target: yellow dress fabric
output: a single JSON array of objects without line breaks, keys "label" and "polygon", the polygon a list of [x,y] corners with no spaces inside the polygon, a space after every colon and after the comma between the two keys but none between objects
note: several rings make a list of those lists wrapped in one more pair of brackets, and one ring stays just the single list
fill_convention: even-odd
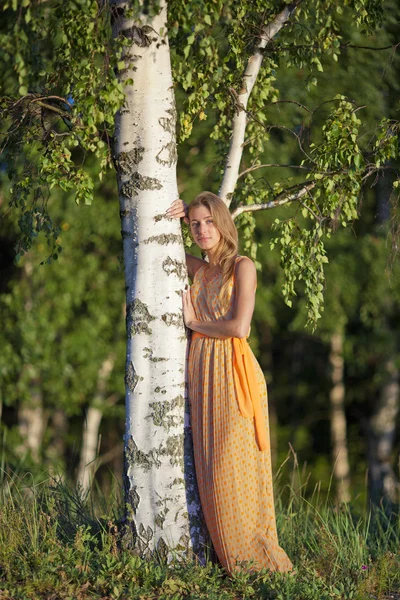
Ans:
[{"label": "yellow dress fabric", "polygon": [[[231,574],[244,561],[252,561],[252,568],[267,568],[271,570],[284,572],[292,570],[292,563],[278,542],[275,517],[268,422],[267,392],[263,373],[250,349],[258,384],[261,406],[265,419],[267,446],[264,451],[260,451],[255,428],[254,418],[245,417],[240,410],[235,383],[233,339],[223,339],[195,336],[190,345],[189,362],[189,395],[196,473],[202,507],[207,527],[218,558],[224,568]],[[204,274],[204,266],[197,271],[191,290],[191,296],[197,320],[202,321],[230,320],[236,295],[232,279],[229,310],[223,310],[218,299],[223,279],[219,273],[207,283]]]}]

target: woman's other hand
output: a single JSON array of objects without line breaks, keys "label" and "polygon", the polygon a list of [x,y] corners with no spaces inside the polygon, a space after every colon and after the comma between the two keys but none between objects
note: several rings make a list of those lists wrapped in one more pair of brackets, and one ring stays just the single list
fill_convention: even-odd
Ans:
[{"label": "woman's other hand", "polygon": [[177,199],[172,203],[170,207],[166,212],[166,216],[169,218],[183,218],[186,224],[189,222],[187,217],[188,213],[188,206],[181,199]]},{"label": "woman's other hand", "polygon": [[191,328],[191,322],[195,321],[196,319],[195,311],[194,310],[191,299],[191,290],[188,286],[187,289],[183,291],[182,301],[183,311],[183,316],[186,327]]}]

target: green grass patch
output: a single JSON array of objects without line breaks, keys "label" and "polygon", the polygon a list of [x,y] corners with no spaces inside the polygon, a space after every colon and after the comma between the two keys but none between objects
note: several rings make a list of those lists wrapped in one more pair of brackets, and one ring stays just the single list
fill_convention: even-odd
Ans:
[{"label": "green grass patch", "polygon": [[0,488],[0,599],[83,600],[103,599],[179,600],[184,599],[237,600],[256,598],[274,600],[383,599],[386,595],[400,593],[400,520],[398,514],[387,515],[378,509],[372,514],[354,514],[351,506],[336,507],[328,500],[320,500],[317,491],[306,500],[301,488],[295,491],[292,486],[284,486],[277,500],[277,519],[280,542],[294,563],[296,575],[273,573],[266,571],[254,573],[245,568],[230,578],[218,565],[210,563],[203,567],[190,558],[181,558],[167,564],[159,560],[144,559],[124,544],[122,520],[122,503],[117,493],[105,499],[99,495],[95,506],[89,498],[84,500],[64,484],[51,481],[29,486],[27,479],[4,476]]}]

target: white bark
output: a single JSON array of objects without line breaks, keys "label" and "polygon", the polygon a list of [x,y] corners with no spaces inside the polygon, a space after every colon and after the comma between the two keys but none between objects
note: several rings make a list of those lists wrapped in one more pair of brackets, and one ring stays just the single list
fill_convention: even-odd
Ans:
[{"label": "white bark", "polygon": [[398,505],[400,498],[400,488],[398,480],[392,467],[392,454],[396,428],[396,420],[399,409],[399,372],[393,360],[389,359],[385,366],[388,376],[387,382],[383,385],[377,405],[373,415],[370,420],[370,428],[368,440],[369,468],[369,495],[373,504],[378,504],[383,500],[386,505],[394,503]]},{"label": "white bark", "polygon": [[279,194],[275,199],[270,201],[266,203],[257,204],[253,205],[239,205],[236,209],[232,211],[232,218],[235,219],[244,212],[251,212],[270,209],[275,208],[283,205],[293,201],[299,200],[306,195],[314,188],[316,184],[315,182],[311,182],[300,189],[292,193],[287,193]]},{"label": "white bark", "polygon": [[96,460],[99,450],[99,430],[103,414],[106,392],[106,385],[115,364],[115,355],[111,353],[103,362],[98,373],[96,392],[92,403],[89,407],[84,421],[81,452],[77,478],[77,485],[83,496],[86,496],[90,490],[91,485],[96,469]]},{"label": "white bark", "polygon": [[77,478],[77,486],[83,497],[86,497],[90,490],[93,479],[96,469],[96,460],[99,449],[99,428],[102,420],[103,412],[99,407],[93,406],[89,406],[84,420],[82,446]]},{"label": "white bark", "polygon": [[288,20],[291,14],[297,6],[298,2],[293,2],[285,7],[274,19],[273,21],[262,28],[260,36],[260,41],[254,54],[250,57],[243,77],[242,88],[238,94],[234,93],[237,113],[233,119],[231,143],[224,172],[223,180],[219,191],[219,195],[229,208],[239,175],[239,171],[243,150],[247,120],[246,111],[249,98],[260,70],[263,58],[263,51],[267,45],[282,28]]},{"label": "white bark", "polygon": [[337,496],[338,503],[346,503],[350,501],[350,469],[348,457],[347,436],[347,425],[345,411],[344,361],[343,358],[343,336],[342,332],[337,332],[332,335],[331,342],[331,350],[329,358],[332,370],[331,373],[332,386],[330,392],[330,400],[331,416],[330,420],[331,432],[331,442],[333,465],[333,471],[336,482]]},{"label": "white bark", "polygon": [[33,381],[31,395],[29,403],[24,404],[19,408],[18,415],[18,425],[20,436],[24,440],[23,445],[19,449],[19,453],[30,452],[35,462],[39,462],[40,458],[44,429],[44,421],[42,397],[40,386],[38,382]]},{"label": "white bark", "polygon": [[[131,523],[137,546],[142,553],[156,551],[166,555],[167,548],[178,550],[189,547],[191,536],[196,552],[201,533],[200,510],[196,490],[187,415],[184,432],[185,408],[185,379],[186,339],[181,310],[181,295],[187,280],[185,259],[179,219],[167,220],[164,215],[171,202],[178,197],[176,170],[176,137],[175,132],[176,112],[166,24],[166,2],[162,0],[160,13],[154,17],[142,14],[136,22],[128,21],[124,15],[126,3],[116,0],[114,35],[123,34],[133,41],[125,57],[127,69],[123,76],[134,79],[133,86],[125,86],[126,102],[116,121],[116,135],[115,159],[119,186],[125,270],[127,314],[126,402],[125,477],[127,501],[132,508]],[[193,518],[189,534],[188,511]],[[186,503],[184,473],[184,446],[185,450]]]}]

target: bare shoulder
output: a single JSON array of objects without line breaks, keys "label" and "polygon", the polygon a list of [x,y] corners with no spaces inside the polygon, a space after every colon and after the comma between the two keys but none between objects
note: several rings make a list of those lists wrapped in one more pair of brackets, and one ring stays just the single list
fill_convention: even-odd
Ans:
[{"label": "bare shoulder", "polygon": [[249,258],[245,256],[239,258],[236,263],[235,270],[236,277],[245,277],[245,278],[249,277],[256,278],[256,268],[253,261]]}]

